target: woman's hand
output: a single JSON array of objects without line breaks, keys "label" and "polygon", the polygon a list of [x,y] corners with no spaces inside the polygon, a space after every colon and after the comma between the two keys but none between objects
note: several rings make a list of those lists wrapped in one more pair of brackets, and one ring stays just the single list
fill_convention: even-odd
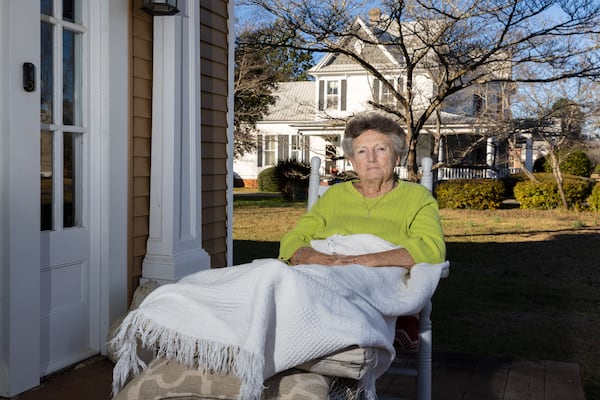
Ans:
[{"label": "woman's hand", "polygon": [[328,254],[322,253],[310,247],[304,247],[297,249],[290,260],[291,265],[308,264],[316,264],[332,266],[343,265],[358,264],[359,256],[346,256],[335,254]]}]

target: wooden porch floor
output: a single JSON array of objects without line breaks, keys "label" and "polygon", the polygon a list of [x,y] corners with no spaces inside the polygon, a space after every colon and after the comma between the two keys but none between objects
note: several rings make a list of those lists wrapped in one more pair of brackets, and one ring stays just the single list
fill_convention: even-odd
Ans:
[{"label": "wooden porch floor", "polygon": [[[433,400],[440,400],[586,400],[582,387],[579,368],[577,364],[552,361],[532,361],[450,353],[439,354],[435,353],[433,365]],[[19,400],[110,400],[110,395],[113,363],[103,357],[95,357],[80,364],[73,368],[44,380],[40,386],[13,398]],[[380,400],[414,398],[414,378],[386,374],[379,379],[377,387]]]}]

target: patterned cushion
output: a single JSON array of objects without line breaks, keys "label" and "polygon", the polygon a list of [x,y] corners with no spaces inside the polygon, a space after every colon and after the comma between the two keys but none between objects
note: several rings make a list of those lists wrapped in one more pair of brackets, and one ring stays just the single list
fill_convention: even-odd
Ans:
[{"label": "patterned cushion", "polygon": [[[232,375],[223,375],[207,373],[186,367],[179,363],[162,359],[156,359],[142,373],[127,384],[113,400],[161,400],[165,399],[192,400],[207,400],[211,399],[232,400],[237,400],[240,384],[238,378]],[[315,374],[296,370],[289,370],[268,379],[265,383],[265,390],[261,396],[261,400],[272,400],[276,399],[289,400],[308,400],[327,399],[330,383],[330,378]]]}]

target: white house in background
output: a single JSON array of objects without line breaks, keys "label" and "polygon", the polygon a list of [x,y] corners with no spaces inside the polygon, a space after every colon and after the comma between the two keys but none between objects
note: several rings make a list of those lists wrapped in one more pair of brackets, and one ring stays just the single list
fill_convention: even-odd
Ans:
[{"label": "white house in background", "polygon": [[[390,91],[357,63],[343,54],[327,54],[308,72],[314,80],[299,82],[281,82],[275,94],[277,101],[265,118],[257,123],[257,149],[234,161],[234,169],[248,186],[255,185],[258,174],[263,170],[276,164],[278,160],[293,158],[308,162],[314,155],[322,158],[322,176],[351,167],[344,161],[340,142],[345,119],[356,113],[372,108],[368,102],[372,100],[395,107],[395,99]],[[440,161],[467,145],[469,136],[475,129],[476,116],[484,110],[494,109],[498,116],[504,115],[509,99],[505,98],[499,85],[487,84],[484,99],[481,90],[464,90],[448,101],[442,113],[442,125],[443,141],[440,145]],[[379,67],[389,81],[400,90],[405,90],[405,74],[400,56],[382,46],[366,46],[358,39],[353,39],[348,45],[368,56],[370,63]],[[496,167],[507,164],[505,145],[491,138],[468,156],[469,165]],[[436,89],[426,70],[416,72],[414,87],[416,95],[415,104],[426,104]],[[432,155],[434,146],[435,121],[431,120],[424,128],[419,137],[417,159]],[[356,24],[372,38],[377,37],[371,33],[379,20],[375,14],[369,24],[357,17]]]}]

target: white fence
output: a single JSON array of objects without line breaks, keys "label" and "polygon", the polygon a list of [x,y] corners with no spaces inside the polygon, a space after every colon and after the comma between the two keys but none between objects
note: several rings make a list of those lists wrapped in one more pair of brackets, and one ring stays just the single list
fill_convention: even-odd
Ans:
[{"label": "white fence", "polygon": [[[437,174],[437,181],[460,179],[479,179],[483,178],[494,179],[499,179],[510,174],[515,174],[520,172],[520,168],[510,168],[506,167],[502,168],[480,168],[458,167],[442,167],[433,171],[433,175]],[[401,167],[397,167],[395,171],[398,175],[400,179],[407,179],[408,175],[407,168],[403,166]]]},{"label": "white fence", "polygon": [[462,167],[464,168],[456,167],[443,167],[438,169],[437,170],[437,177],[438,181],[442,180],[463,179],[479,179],[484,178],[495,179],[499,179],[511,174],[515,174],[521,171],[519,168],[510,168],[506,167],[500,168],[474,168]]}]

